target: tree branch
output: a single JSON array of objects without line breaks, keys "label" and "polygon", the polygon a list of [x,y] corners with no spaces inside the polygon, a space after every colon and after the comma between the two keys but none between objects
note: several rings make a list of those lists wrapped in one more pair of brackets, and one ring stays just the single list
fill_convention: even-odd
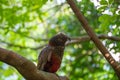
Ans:
[{"label": "tree branch", "polygon": [[[0,41],[0,42],[5,44],[11,47],[11,46],[16,47],[23,48],[24,49],[28,48],[33,50],[37,50],[43,48],[45,45],[46,47],[46,44],[35,47],[33,47],[23,46],[11,43],[1,40]],[[82,42],[88,41],[91,40],[89,36],[83,36],[81,37],[71,38],[71,41],[69,43],[68,41],[66,45],[76,44]],[[114,36],[110,36],[103,34],[96,36],[100,39],[107,39],[115,41],[120,41],[120,37]]]},{"label": "tree branch", "polygon": [[27,49],[37,50],[44,47],[45,45],[46,47],[46,44],[38,46],[39,47],[33,47],[23,46],[16,44],[4,41],[5,40],[0,40],[0,42],[6,44],[8,46],[13,47],[17,47],[25,49],[29,48]]},{"label": "tree branch", "polygon": [[77,17],[79,21],[79,23],[80,21],[83,27],[86,31],[88,35],[89,35],[91,39],[99,50],[100,50],[103,55],[112,67],[116,73],[119,73],[119,74],[117,74],[120,80],[120,65],[119,67],[119,65],[111,55],[109,52],[98,38],[94,31],[92,29],[89,25],[87,21],[80,11],[80,9],[78,8],[73,0],[67,0],[68,3]]},{"label": "tree branch", "polygon": [[[72,38],[71,41],[66,43],[66,47],[67,45],[76,44],[81,42],[90,41],[91,40],[89,36],[84,36],[80,37]],[[120,37],[112,36],[110,36],[102,34],[97,36],[99,39],[107,39],[115,41],[120,41]]]},{"label": "tree branch", "polygon": [[[10,32],[14,32],[12,33],[17,34],[21,36],[21,37],[25,37],[26,38],[31,39],[38,42],[43,41],[48,41],[48,39],[44,39],[43,37],[43,39],[32,37],[34,36],[29,36],[25,34],[21,34],[21,32],[15,32],[14,30],[10,30]],[[7,30],[7,32],[9,32],[9,28],[1,27],[0,25],[0,29]]]},{"label": "tree branch", "polygon": [[[14,52],[1,48],[0,49],[0,61],[4,62],[12,66],[18,70],[18,71],[25,79],[30,80],[59,80],[59,79],[55,74],[42,71],[38,70],[34,64],[30,61]],[[68,78],[66,77],[61,76],[60,79],[63,80],[68,80]]]}]

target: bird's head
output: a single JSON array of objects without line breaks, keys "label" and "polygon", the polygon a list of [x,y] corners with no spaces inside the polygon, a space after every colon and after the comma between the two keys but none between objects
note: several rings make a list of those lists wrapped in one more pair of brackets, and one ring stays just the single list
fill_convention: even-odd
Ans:
[{"label": "bird's head", "polygon": [[59,33],[54,36],[49,40],[49,44],[53,46],[64,46],[67,41],[72,39],[69,38],[71,37],[69,37],[63,33],[61,32]]}]

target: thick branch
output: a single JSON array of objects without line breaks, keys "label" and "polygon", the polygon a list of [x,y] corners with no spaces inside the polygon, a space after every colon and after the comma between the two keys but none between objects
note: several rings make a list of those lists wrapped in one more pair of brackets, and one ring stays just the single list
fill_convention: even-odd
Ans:
[{"label": "thick branch", "polygon": [[[7,50],[6,50],[2,48],[0,48],[0,61],[4,62],[16,68],[23,77],[28,80],[59,80],[59,79],[55,74],[49,73],[42,71],[37,70],[36,66],[30,61],[23,57],[19,55],[14,52]],[[65,77],[61,77],[60,76],[61,80],[69,80]]]},{"label": "thick branch", "polygon": [[73,0],[67,0],[68,3],[77,17],[78,19],[81,23],[83,27],[86,31],[88,35],[89,35],[91,39],[95,44],[97,47],[101,52],[109,63],[113,68],[115,71],[115,72],[119,72],[120,74],[120,66],[119,65],[111,55],[109,52],[98,38],[97,36],[89,25],[87,21],[80,11],[80,10],[75,4]]}]

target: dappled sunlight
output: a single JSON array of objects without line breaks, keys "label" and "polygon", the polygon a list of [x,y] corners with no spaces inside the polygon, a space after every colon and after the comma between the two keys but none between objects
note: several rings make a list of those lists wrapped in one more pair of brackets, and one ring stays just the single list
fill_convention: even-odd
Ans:
[{"label": "dappled sunlight", "polygon": [[[10,50],[11,50],[33,62],[36,66],[37,64],[37,58],[42,49],[47,45],[50,38],[56,34],[60,32],[62,32],[71,37],[71,44],[67,45],[66,46],[64,55],[60,69],[57,72],[57,74],[63,76],[63,75],[67,75],[70,79],[71,80],[106,80],[108,79],[113,80],[117,80],[117,77],[112,68],[104,57],[98,49],[90,39],[90,37],[86,38],[87,34],[85,30],[83,29],[81,24],[68,4],[66,0],[37,0],[33,1],[29,0],[0,0],[0,47]],[[75,2],[79,9],[85,17],[89,24],[93,30],[98,36],[102,34],[108,36],[101,37],[99,38],[117,62],[120,63],[120,38],[119,40],[120,34],[120,4],[119,6],[120,1],[118,0],[76,0]],[[15,70],[10,68],[9,65],[0,62],[0,80],[24,80],[24,78]],[[78,41],[80,40],[78,39],[83,38],[83,40]],[[79,42],[74,43],[75,40]],[[108,55],[105,56],[109,56],[109,53]]]}]

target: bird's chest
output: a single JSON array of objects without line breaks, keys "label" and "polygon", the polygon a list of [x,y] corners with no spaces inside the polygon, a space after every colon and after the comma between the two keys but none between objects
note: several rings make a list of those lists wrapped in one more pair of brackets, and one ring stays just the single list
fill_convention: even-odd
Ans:
[{"label": "bird's chest", "polygon": [[48,62],[50,66],[49,67],[48,71],[53,73],[57,71],[60,67],[61,63],[61,58],[57,55],[53,53],[52,53],[50,62]]},{"label": "bird's chest", "polygon": [[64,48],[60,49],[61,48],[56,48],[58,49],[53,50],[51,56],[50,62],[47,63],[50,63],[51,67],[49,69],[50,72],[56,72],[60,67],[62,60],[63,52]]},{"label": "bird's chest", "polygon": [[52,52],[52,56],[56,56],[54,57],[57,58],[59,57],[61,59],[62,59],[65,47],[63,46],[56,46]]},{"label": "bird's chest", "polygon": [[52,53],[51,58],[51,60],[49,60],[53,63],[51,64],[60,64],[61,62],[61,57],[55,53]]}]

